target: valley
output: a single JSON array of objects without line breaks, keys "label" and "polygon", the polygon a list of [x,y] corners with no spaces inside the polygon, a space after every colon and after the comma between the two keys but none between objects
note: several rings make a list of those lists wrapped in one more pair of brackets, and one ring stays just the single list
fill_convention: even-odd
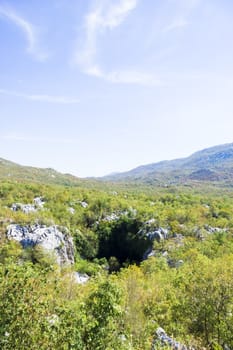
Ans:
[{"label": "valley", "polygon": [[[146,177],[134,179],[102,179],[77,179],[69,175],[62,175],[52,170],[23,167],[4,160],[1,161],[0,212],[0,304],[1,308],[0,325],[0,349],[61,349],[132,349],[139,350],[184,344],[185,348],[203,349],[210,348],[219,349],[232,348],[233,268],[233,195],[231,183],[220,178],[220,172],[231,169],[231,157],[225,147],[216,147],[217,157],[213,150],[198,153],[191,157],[196,165],[192,165],[190,160],[175,161],[170,165],[166,163],[170,177],[173,166],[175,172],[184,167],[176,164],[188,164],[199,179],[189,177],[189,186],[173,181],[166,185],[145,182]],[[202,167],[213,162],[211,171],[218,171],[218,179],[203,178],[203,173],[209,177],[209,170]]]}]

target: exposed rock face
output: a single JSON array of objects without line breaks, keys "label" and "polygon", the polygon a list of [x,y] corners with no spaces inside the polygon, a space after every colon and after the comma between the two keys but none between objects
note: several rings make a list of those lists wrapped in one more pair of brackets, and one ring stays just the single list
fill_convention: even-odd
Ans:
[{"label": "exposed rock face", "polygon": [[16,240],[21,244],[23,248],[32,247],[38,245],[50,252],[55,254],[56,260],[59,265],[66,264],[74,264],[74,246],[72,238],[68,234],[61,231],[58,226],[49,226],[51,227],[37,225],[29,226],[22,226],[13,224],[8,226],[7,231],[7,238]]}]

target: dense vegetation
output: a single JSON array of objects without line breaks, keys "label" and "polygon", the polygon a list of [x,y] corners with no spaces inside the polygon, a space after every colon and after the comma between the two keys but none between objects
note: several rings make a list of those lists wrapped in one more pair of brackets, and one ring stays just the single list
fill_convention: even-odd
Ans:
[{"label": "dense vegetation", "polygon": [[[93,350],[119,349],[150,350],[157,326],[163,327],[167,333],[184,344],[193,346],[197,349],[206,347],[214,349],[233,348],[233,195],[232,191],[203,193],[190,189],[164,188],[143,190],[138,188],[98,189],[41,184],[6,181],[0,185],[0,213],[1,227],[0,260],[0,348],[4,350],[49,349],[68,349]],[[50,256],[38,249],[23,250],[17,242],[6,240],[6,228],[11,222],[25,225],[35,223],[48,225],[56,224],[67,228],[73,237],[76,248],[75,266],[59,268]],[[35,197],[43,197],[45,204],[43,208],[35,212],[25,213],[20,210],[14,212],[11,208],[13,203],[32,203]],[[169,231],[168,239],[150,241],[147,232],[162,227]],[[80,285],[75,282],[72,271],[87,273],[91,278],[86,284]],[[148,248],[153,248],[154,255],[143,261],[143,255]]]}]

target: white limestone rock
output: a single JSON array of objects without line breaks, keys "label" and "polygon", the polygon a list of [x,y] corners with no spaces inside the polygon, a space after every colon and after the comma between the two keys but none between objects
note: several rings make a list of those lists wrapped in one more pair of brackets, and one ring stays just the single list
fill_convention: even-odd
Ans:
[{"label": "white limestone rock", "polygon": [[88,207],[88,203],[84,201],[79,201],[79,203],[83,208],[87,208]]},{"label": "white limestone rock", "polygon": [[74,215],[75,213],[75,209],[73,207],[69,207],[68,210],[70,214]]},{"label": "white limestone rock", "polygon": [[115,213],[111,213],[111,214],[104,217],[103,220],[103,221],[110,222],[119,220],[120,216],[119,215]]},{"label": "white limestone rock", "polygon": [[[178,341],[171,337],[167,335],[163,328],[159,327],[158,327],[155,332],[154,340],[153,341],[152,346],[152,350],[160,348],[170,348],[176,350],[188,350],[188,348],[186,345],[182,344]],[[190,349],[194,350],[193,348]]]},{"label": "white limestone rock", "polygon": [[30,204],[14,203],[13,205],[12,203],[11,210],[14,211],[21,211],[27,214],[34,212],[38,211],[37,210],[34,205]]},{"label": "white limestone rock", "polygon": [[7,229],[7,238],[12,239],[17,241],[21,244],[23,248],[32,247],[38,245],[55,255],[58,265],[69,264],[74,264],[74,248],[73,239],[67,233],[63,233],[59,227],[55,225],[48,227],[44,225],[21,226],[14,224],[10,224]]},{"label": "white limestone rock", "polygon": [[31,213],[43,208],[44,204],[42,197],[35,197],[33,201],[35,203],[31,204],[15,203],[12,204],[11,209],[13,211],[21,211],[27,214]]},{"label": "white limestone rock", "polygon": [[85,284],[90,278],[87,274],[83,274],[78,272],[74,272],[74,278],[76,283],[81,284]]},{"label": "white limestone rock", "polygon": [[35,197],[34,199],[34,203],[36,207],[40,208],[44,208],[43,207],[45,203],[42,197]]}]

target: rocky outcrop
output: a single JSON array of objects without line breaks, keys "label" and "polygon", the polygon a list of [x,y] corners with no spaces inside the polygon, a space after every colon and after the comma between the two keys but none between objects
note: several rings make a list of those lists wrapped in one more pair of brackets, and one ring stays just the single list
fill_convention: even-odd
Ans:
[{"label": "rocky outcrop", "polygon": [[120,219],[120,216],[119,215],[115,213],[111,213],[111,214],[104,217],[103,220],[104,221],[109,222],[116,221]]},{"label": "rocky outcrop", "polygon": [[26,214],[33,213],[31,212],[36,212],[37,210],[34,205],[30,204],[14,203],[13,205],[12,203],[11,210],[14,211],[21,211],[25,213]]},{"label": "rocky outcrop", "polygon": [[227,232],[227,229],[226,228],[214,227],[213,227],[209,225],[205,225],[204,228],[209,234],[220,233]]},{"label": "rocky outcrop", "polygon": [[168,238],[168,233],[169,233],[167,229],[160,227],[159,228],[152,231],[147,232],[146,235],[149,239],[153,241],[155,240],[159,242],[163,240]]},{"label": "rocky outcrop", "polygon": [[207,224],[203,226],[205,227],[195,227],[193,231],[193,232],[197,238],[198,239],[202,241],[203,241],[210,235],[220,233],[226,233],[228,232],[228,228],[213,227]]},{"label": "rocky outcrop", "polygon": [[61,230],[58,226],[52,226],[48,227],[44,225],[40,225],[22,226],[14,224],[10,224],[7,229],[7,238],[12,239],[17,241],[21,244],[23,248],[33,247],[37,245],[50,252],[55,255],[56,260],[59,265],[68,264],[74,264],[74,246],[72,238],[65,230]]},{"label": "rocky outcrop", "polygon": [[[186,350],[191,349],[177,341],[171,337],[167,335],[163,328],[159,327],[158,327],[155,333],[154,339],[153,341],[151,350],[160,349],[164,347],[165,348],[166,348],[170,347],[171,349],[178,350]],[[195,349],[190,348],[193,350]]]},{"label": "rocky outcrop", "polygon": [[153,241],[155,240],[159,242],[160,242],[168,238],[169,236],[169,230],[165,228],[161,227],[158,227],[155,219],[153,218],[145,222],[144,222],[144,223],[138,233],[140,235],[146,236],[149,240]]},{"label": "rocky outcrop", "polygon": [[42,209],[44,205],[44,202],[42,197],[35,197],[33,201],[35,203],[31,204],[15,203],[12,204],[11,209],[13,211],[21,211],[25,213],[25,214],[29,214],[30,213],[35,212],[39,209]]},{"label": "rocky outcrop", "polygon": [[155,219],[153,218],[149,220],[145,222],[144,222],[142,226],[138,232],[138,235],[142,236],[147,238],[147,239],[150,243],[150,245],[143,255],[143,260],[147,259],[152,256],[156,256],[156,252],[157,251],[153,250],[153,243],[154,241],[161,242],[168,239],[170,237],[170,233],[168,229],[162,227],[158,227]]}]

